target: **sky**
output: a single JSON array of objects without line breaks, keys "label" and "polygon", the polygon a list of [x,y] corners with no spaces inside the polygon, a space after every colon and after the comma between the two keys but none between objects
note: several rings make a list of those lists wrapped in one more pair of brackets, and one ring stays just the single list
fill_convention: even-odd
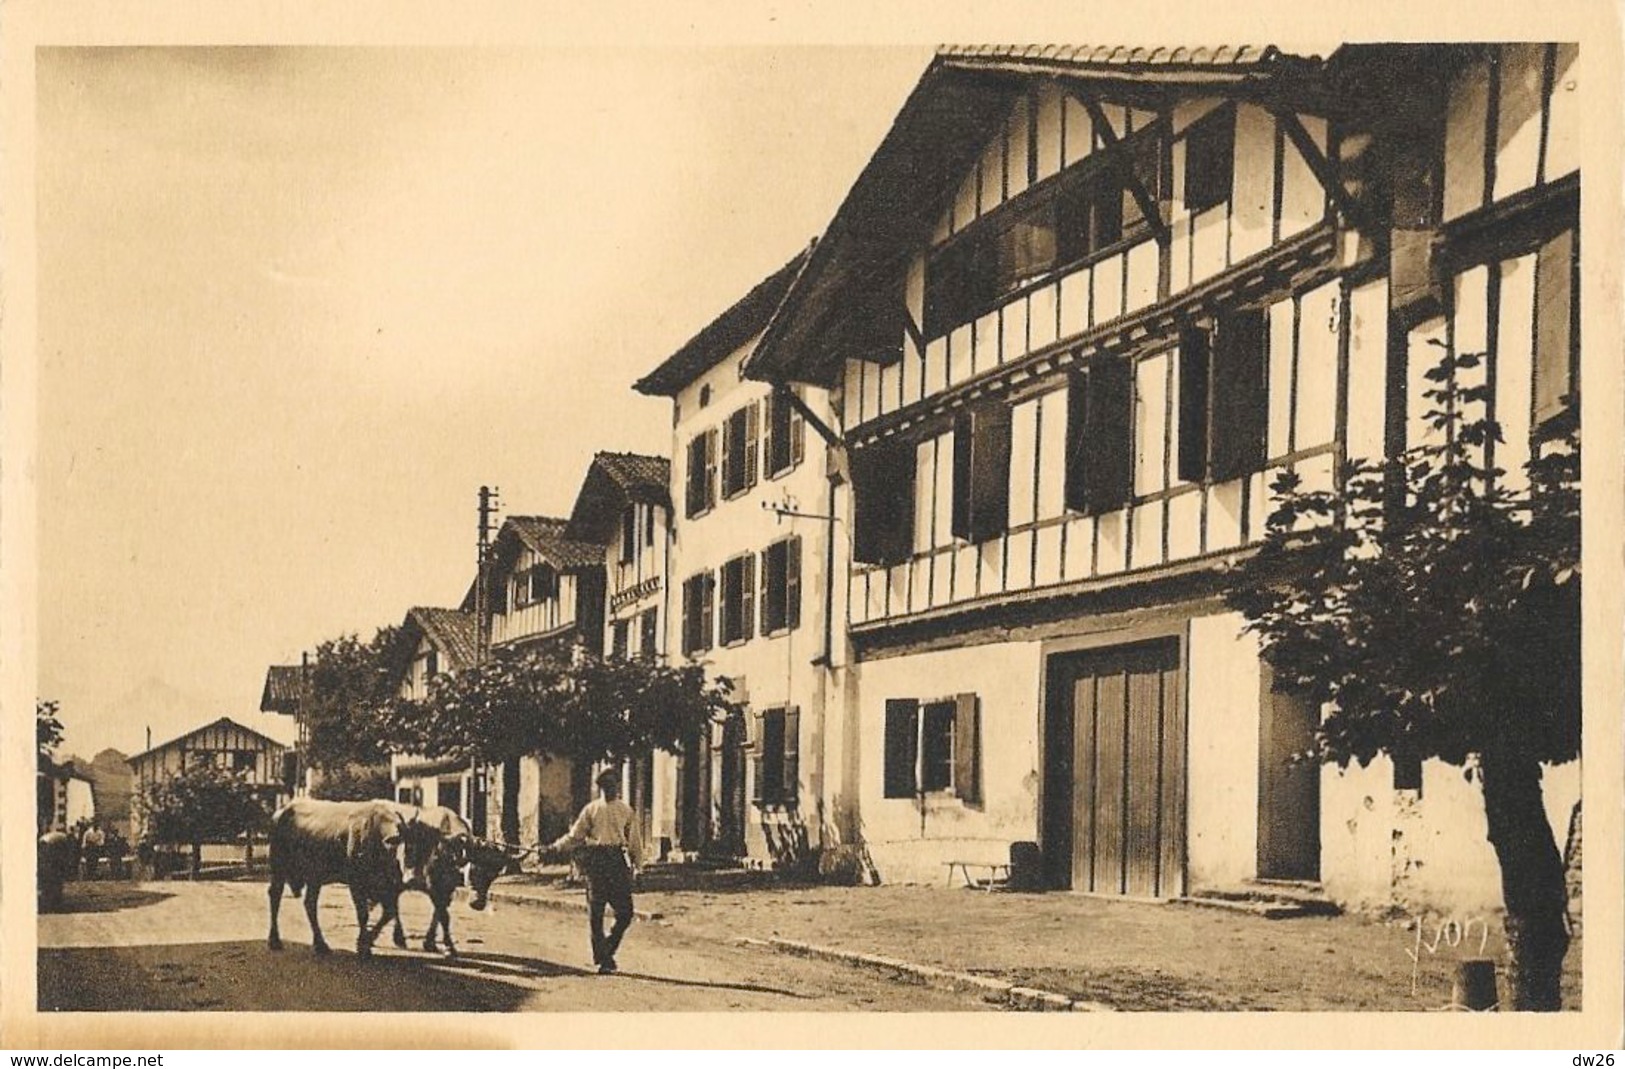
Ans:
[{"label": "sky", "polygon": [[505,514],[567,514],[594,450],[670,453],[670,402],[634,394],[631,384],[822,231],[931,57],[927,47],[658,49],[194,48],[43,49],[37,53],[39,695],[61,701],[67,752],[137,751],[222,715],[254,726],[266,665],[292,662],[321,640],[399,622],[412,605],[456,605],[472,577],[478,486],[500,485]]}]

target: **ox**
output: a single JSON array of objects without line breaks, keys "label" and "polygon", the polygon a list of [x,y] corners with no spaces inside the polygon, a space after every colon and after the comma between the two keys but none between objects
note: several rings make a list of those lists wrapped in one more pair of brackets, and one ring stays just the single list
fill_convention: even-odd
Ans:
[{"label": "ox", "polygon": [[[426,890],[433,906],[433,913],[423,944],[424,951],[437,951],[437,931],[443,935],[446,953],[455,957],[457,951],[451,935],[449,909],[456,889],[465,884],[472,890],[471,907],[478,912],[487,906],[489,887],[497,876],[517,871],[517,859],[503,848],[476,838],[466,821],[454,810],[439,806],[422,808],[419,819],[437,832],[439,837],[432,849],[425,866]],[[393,940],[397,946],[406,946],[406,933],[397,913]]]},{"label": "ox", "polygon": [[[268,892],[270,913],[269,948],[281,949],[278,916],[284,886],[297,898],[303,889],[314,949],[319,955],[330,951],[318,924],[318,897],[323,884],[346,883],[356,908],[358,925],[357,954],[366,958],[383,926],[398,915],[398,895],[408,883],[422,884],[424,866],[440,835],[431,826],[383,801],[337,802],[298,799],[279,809],[272,819],[269,841],[270,882]],[[371,905],[379,904],[383,911],[377,924],[368,929]]]}]

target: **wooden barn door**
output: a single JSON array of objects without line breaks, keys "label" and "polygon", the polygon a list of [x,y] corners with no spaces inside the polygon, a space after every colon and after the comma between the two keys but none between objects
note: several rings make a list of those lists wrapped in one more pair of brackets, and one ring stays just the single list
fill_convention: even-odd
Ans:
[{"label": "wooden barn door", "polygon": [[1178,640],[1170,639],[1055,656],[1050,659],[1046,721],[1045,853],[1053,884],[1075,890],[1146,897],[1172,897],[1184,892],[1186,741]]}]

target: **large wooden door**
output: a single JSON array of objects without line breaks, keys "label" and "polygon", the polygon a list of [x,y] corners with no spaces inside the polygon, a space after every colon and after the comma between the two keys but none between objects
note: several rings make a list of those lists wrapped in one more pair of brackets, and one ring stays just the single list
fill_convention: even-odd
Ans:
[{"label": "large wooden door", "polygon": [[720,777],[718,796],[718,849],[727,856],[742,857],[745,853],[746,796],[746,730],[743,715],[731,715],[723,724]]},{"label": "large wooden door", "polygon": [[1268,878],[1318,881],[1320,873],[1320,769],[1319,762],[1302,756],[1313,748],[1319,720],[1317,708],[1302,696],[1274,690],[1266,665],[1260,720],[1258,875]]},{"label": "large wooden door", "polygon": [[1153,897],[1174,897],[1184,892],[1185,844],[1186,732],[1178,640],[1168,639],[1125,646],[1057,655],[1049,659],[1045,732],[1046,756],[1044,851],[1052,884],[1097,893]]}]

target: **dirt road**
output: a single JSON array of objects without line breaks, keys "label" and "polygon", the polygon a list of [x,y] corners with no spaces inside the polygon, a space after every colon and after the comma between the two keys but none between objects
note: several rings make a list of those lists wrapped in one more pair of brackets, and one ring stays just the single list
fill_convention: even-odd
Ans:
[{"label": "dirt road", "polygon": [[[585,916],[505,904],[479,915],[459,903],[453,907],[453,929],[463,956],[453,962],[417,949],[400,952],[385,939],[370,962],[354,956],[355,914],[343,887],[323,892],[320,923],[336,953],[321,959],[312,952],[302,902],[284,900],[280,922],[286,949],[272,953],[265,944],[267,914],[264,887],[257,883],[106,883],[70,884],[66,912],[39,918],[39,1009],[46,1010],[591,1011],[787,1010],[792,1011],[970,1010],[992,1008],[974,998],[903,983],[846,966],[779,956],[685,934],[678,928],[643,922],[633,925],[619,956],[622,973],[604,978],[591,970]],[[413,893],[402,901],[407,930],[420,938],[430,917],[427,898]]]}]

